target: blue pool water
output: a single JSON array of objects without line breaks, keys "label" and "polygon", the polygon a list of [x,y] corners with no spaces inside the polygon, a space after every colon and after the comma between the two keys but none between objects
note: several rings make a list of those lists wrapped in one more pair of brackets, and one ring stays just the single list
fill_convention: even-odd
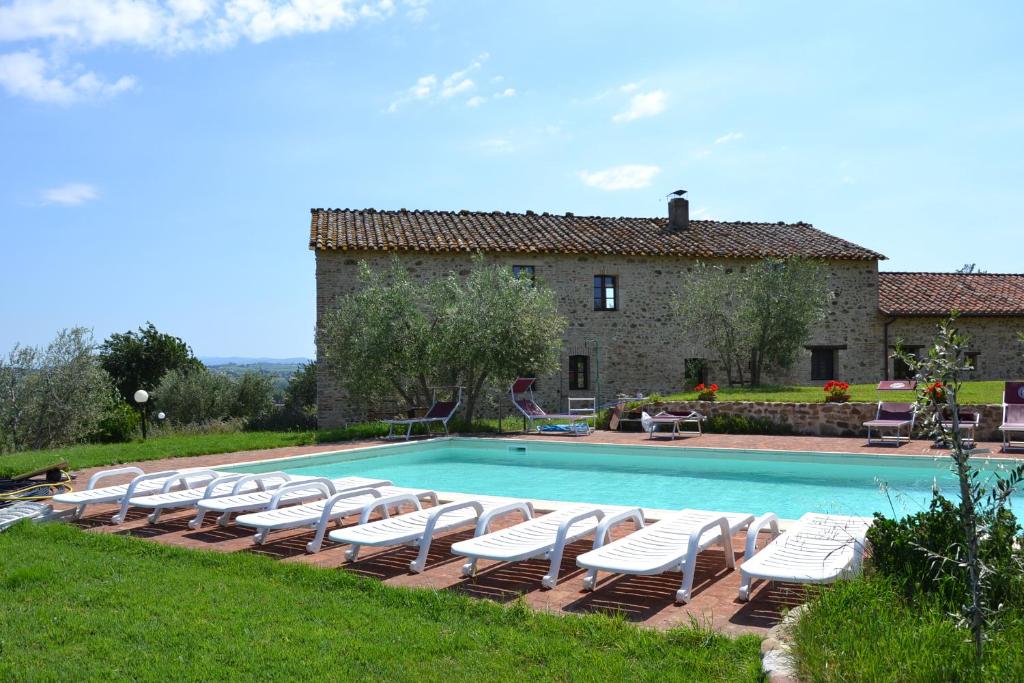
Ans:
[{"label": "blue pool water", "polygon": [[[957,499],[957,488],[946,454],[933,458],[901,456],[829,454],[560,443],[487,439],[442,440],[354,450],[229,468],[235,471],[255,472],[281,469],[293,474],[331,477],[354,475],[390,479],[397,485],[445,491],[672,509],[684,507],[757,513],[772,511],[785,518],[795,518],[808,511],[863,515],[879,512],[901,515],[926,509],[934,485],[948,497]],[[998,460],[989,460],[989,469],[998,467]]]}]

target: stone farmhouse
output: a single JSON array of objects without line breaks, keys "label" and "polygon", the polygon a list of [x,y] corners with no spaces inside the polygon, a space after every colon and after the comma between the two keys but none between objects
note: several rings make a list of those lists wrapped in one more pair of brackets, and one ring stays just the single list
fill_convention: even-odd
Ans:
[{"label": "stone farmhouse", "polygon": [[[715,369],[714,354],[670,317],[670,301],[680,293],[684,274],[700,261],[739,271],[757,260],[774,257],[801,257],[824,262],[834,297],[828,316],[807,342],[801,358],[785,373],[765,378],[772,383],[816,384],[834,378],[861,384],[899,376],[907,370],[888,358],[897,339],[909,348],[922,347],[932,339],[936,322],[954,308],[963,315],[962,326],[975,337],[977,379],[1001,379],[1024,376],[1016,334],[1024,328],[1024,275],[878,272],[883,255],[802,223],[728,222],[690,219],[687,199],[673,198],[662,218],[628,218],[503,212],[311,209],[309,247],[316,254],[317,322],[338,297],[356,289],[359,261],[383,269],[396,254],[413,277],[426,283],[452,271],[464,271],[478,252],[552,288],[568,324],[560,374],[538,380],[539,397],[550,410],[564,410],[567,396],[599,396],[602,401],[624,394],[678,391],[688,379],[723,381]],[[319,419],[324,428],[365,416],[368,408],[351,402],[323,368],[318,377]]]}]

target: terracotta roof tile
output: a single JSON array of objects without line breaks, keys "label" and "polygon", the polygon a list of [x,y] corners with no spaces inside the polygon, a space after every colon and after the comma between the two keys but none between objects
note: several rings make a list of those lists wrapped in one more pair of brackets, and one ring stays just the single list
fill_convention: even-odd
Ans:
[{"label": "terracotta roof tile", "polygon": [[919,272],[880,272],[879,277],[879,307],[882,312],[894,315],[944,316],[955,310],[961,314],[970,316],[989,315],[1024,315],[1024,274],[974,274]]},{"label": "terracotta roof tile", "polygon": [[691,220],[689,229],[682,231],[669,229],[667,218],[627,218],[499,212],[390,211],[337,209],[312,209],[309,247],[316,250],[529,253],[649,255],[758,258],[795,256],[831,260],[884,260],[882,255],[821,231],[806,223],[767,223]]}]

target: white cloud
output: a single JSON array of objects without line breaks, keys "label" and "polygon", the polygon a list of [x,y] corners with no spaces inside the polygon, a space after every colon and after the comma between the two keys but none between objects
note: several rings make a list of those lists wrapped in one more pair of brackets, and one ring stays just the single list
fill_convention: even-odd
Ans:
[{"label": "white cloud", "polygon": [[588,186],[609,191],[629,189],[639,189],[650,186],[652,179],[661,171],[660,167],[653,165],[628,164],[608,168],[600,171],[592,172],[582,170],[579,174],[582,181]]},{"label": "white cloud", "polygon": [[95,199],[99,196],[97,189],[93,185],[82,183],[69,183],[64,185],[44,190],[40,193],[44,204],[58,204],[66,206],[76,206]]},{"label": "white cloud", "polygon": [[80,100],[111,97],[134,87],[136,82],[132,77],[124,76],[113,82],[108,82],[90,71],[83,71],[80,66],[67,70],[60,70],[34,51],[0,54],[0,84],[9,94],[37,101],[67,105]]},{"label": "white cloud", "polygon": [[623,123],[633,121],[637,119],[654,116],[663,112],[666,108],[667,92],[660,90],[656,90],[646,93],[638,93],[631,98],[629,106],[627,110],[613,116],[612,120],[617,123]]},{"label": "white cloud", "polygon": [[[464,68],[460,69],[440,80],[435,73],[420,77],[413,86],[399,93],[386,108],[387,113],[393,113],[406,104],[415,100],[442,101],[477,90],[477,82],[470,76],[482,70],[489,57],[488,53],[482,53]],[[514,88],[509,87],[492,94],[475,94],[464,101],[467,107],[477,108],[489,101],[512,97],[518,94]],[[501,82],[502,77],[491,78],[490,83]]]},{"label": "white cloud", "polygon": [[[429,0],[379,0],[11,0],[0,7],[0,43],[24,43],[32,40],[31,50],[0,55],[22,72],[30,66],[38,74],[48,69],[27,62],[25,54],[34,54],[38,60],[40,48],[59,55],[106,46],[126,45],[167,53],[191,50],[228,48],[243,40],[259,43],[280,37],[346,28],[361,22],[388,19],[402,6],[411,20],[423,20]],[[9,92],[54,102],[68,102],[82,97],[90,90],[106,93],[127,89],[135,82],[122,78],[112,84],[80,67],[84,74],[38,77],[36,87],[7,88]],[[55,58],[50,57],[48,70],[54,69]],[[77,78],[86,79],[75,85]]]},{"label": "white cloud", "polygon": [[[76,45],[92,47],[117,43],[129,43],[153,49],[180,50],[229,46],[244,38],[256,42],[298,33],[321,32],[352,25],[361,20],[388,18],[396,12],[396,0],[15,0],[0,10],[0,41],[57,40]],[[403,4],[413,12],[425,11],[426,3],[419,0],[407,0]]]},{"label": "white cloud", "polygon": [[626,93],[633,92],[639,89],[640,85],[637,83],[628,83],[623,85],[619,87],[620,92]]},{"label": "white cloud", "polygon": [[730,132],[726,134],[719,137],[714,140],[714,145],[723,144],[734,141],[738,140],[743,139],[744,135],[742,132]]}]

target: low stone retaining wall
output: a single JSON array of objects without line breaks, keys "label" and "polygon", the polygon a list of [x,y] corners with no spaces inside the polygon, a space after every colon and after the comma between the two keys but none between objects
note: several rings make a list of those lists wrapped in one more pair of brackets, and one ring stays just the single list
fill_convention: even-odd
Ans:
[{"label": "low stone retaining wall", "polygon": [[[701,401],[670,402],[664,408],[668,410],[695,410],[708,417],[719,415],[734,415],[764,419],[777,423],[788,423],[798,434],[824,436],[867,436],[863,423],[875,417],[877,403],[800,403],[732,401],[715,402]],[[977,439],[1001,441],[1001,433],[997,430],[1002,420],[1002,409],[1000,405],[968,406],[981,412],[981,424],[977,431]],[[918,430],[915,437],[928,438]]]}]

